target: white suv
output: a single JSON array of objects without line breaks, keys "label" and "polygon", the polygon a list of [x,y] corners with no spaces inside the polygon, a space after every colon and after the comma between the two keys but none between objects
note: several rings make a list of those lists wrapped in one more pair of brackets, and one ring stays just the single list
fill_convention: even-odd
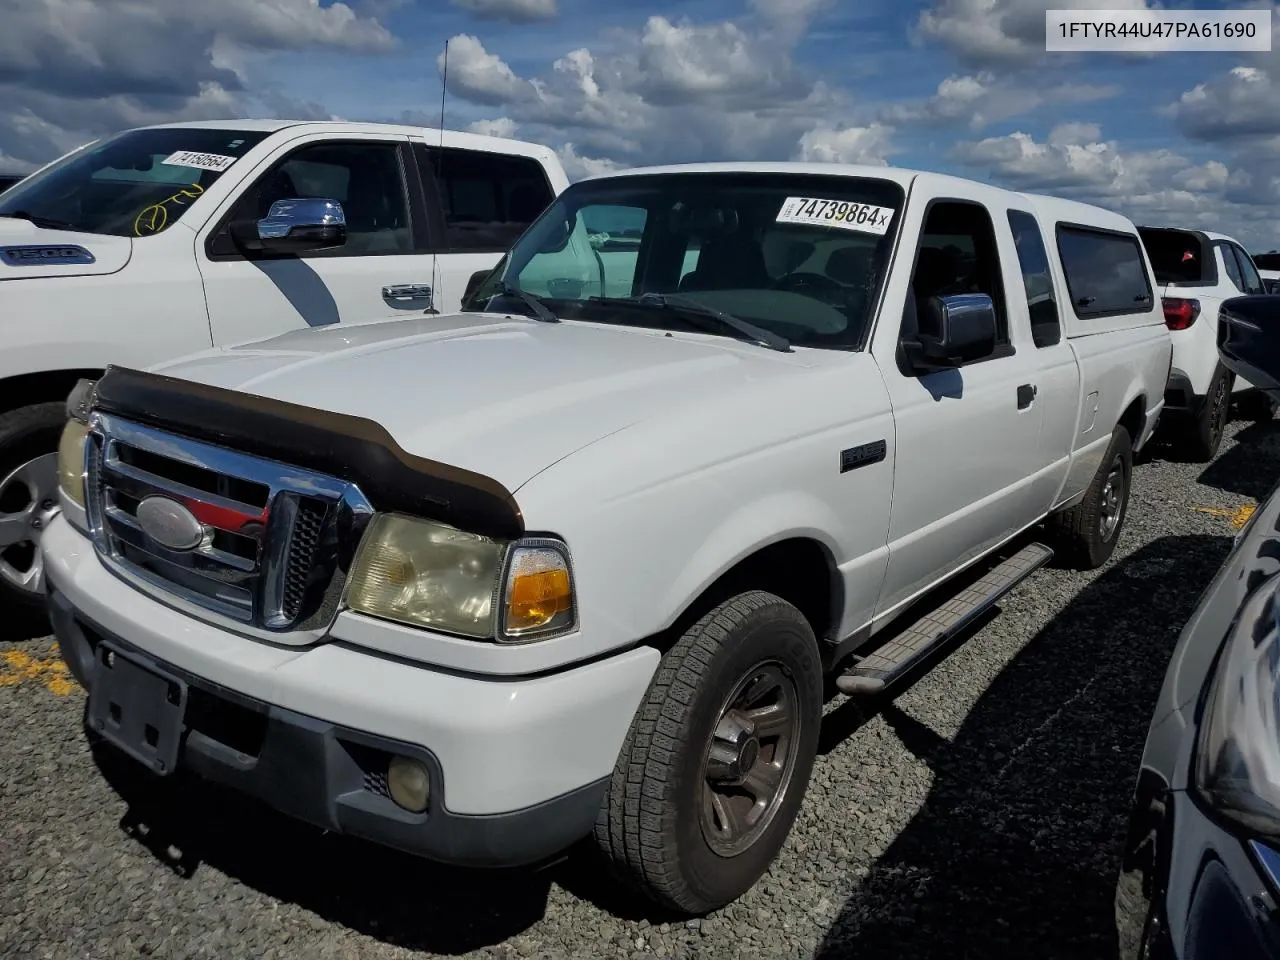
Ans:
[{"label": "white suv", "polygon": [[1266,398],[1251,384],[1235,376],[1221,364],[1217,348],[1217,318],[1222,302],[1234,297],[1266,293],[1266,288],[1251,257],[1237,241],[1226,235],[1182,228],[1139,226],[1139,231],[1160,288],[1166,322],[1174,343],[1173,365],[1166,391],[1161,433],[1190,461],[1208,462],[1217,454],[1234,398],[1245,411],[1269,419],[1272,410]]}]

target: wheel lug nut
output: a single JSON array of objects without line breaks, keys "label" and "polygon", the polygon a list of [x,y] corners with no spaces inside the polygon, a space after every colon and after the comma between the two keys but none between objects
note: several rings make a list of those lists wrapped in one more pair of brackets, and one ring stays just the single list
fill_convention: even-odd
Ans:
[{"label": "wheel lug nut", "polygon": [[55,505],[55,501],[51,499],[44,499],[41,504],[41,508],[47,510],[52,509]]}]

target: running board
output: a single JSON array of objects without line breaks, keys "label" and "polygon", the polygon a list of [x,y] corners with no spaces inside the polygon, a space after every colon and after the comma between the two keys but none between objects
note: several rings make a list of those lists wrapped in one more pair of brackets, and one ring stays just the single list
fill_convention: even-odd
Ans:
[{"label": "running board", "polygon": [[928,613],[836,678],[836,687],[848,696],[867,696],[880,693],[892,682],[906,673],[929,653],[988,610],[1016,585],[1052,558],[1054,552],[1044,544],[1032,543],[999,564],[970,586]]}]

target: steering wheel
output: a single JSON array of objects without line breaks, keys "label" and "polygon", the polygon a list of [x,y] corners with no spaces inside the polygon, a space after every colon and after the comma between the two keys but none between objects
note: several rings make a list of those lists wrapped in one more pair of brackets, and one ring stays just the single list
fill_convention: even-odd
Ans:
[{"label": "steering wheel", "polygon": [[774,284],[774,289],[807,295],[834,306],[843,307],[848,297],[848,288],[827,276],[814,272],[796,272],[781,277]]}]

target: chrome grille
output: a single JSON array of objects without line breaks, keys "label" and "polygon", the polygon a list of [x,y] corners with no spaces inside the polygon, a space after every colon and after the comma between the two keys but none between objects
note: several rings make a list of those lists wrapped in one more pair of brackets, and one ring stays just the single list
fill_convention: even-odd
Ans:
[{"label": "chrome grille", "polygon": [[[141,590],[198,615],[223,621],[243,633],[270,635],[275,640],[303,642],[322,631],[334,617],[345,580],[344,558],[349,557],[373,509],[356,486],[340,479],[234,451],[99,413],[93,415],[87,452],[87,511],[96,549],[106,565]],[[146,533],[137,518],[137,506],[151,496],[179,502],[200,524],[203,534],[197,547],[173,550]]]}]

